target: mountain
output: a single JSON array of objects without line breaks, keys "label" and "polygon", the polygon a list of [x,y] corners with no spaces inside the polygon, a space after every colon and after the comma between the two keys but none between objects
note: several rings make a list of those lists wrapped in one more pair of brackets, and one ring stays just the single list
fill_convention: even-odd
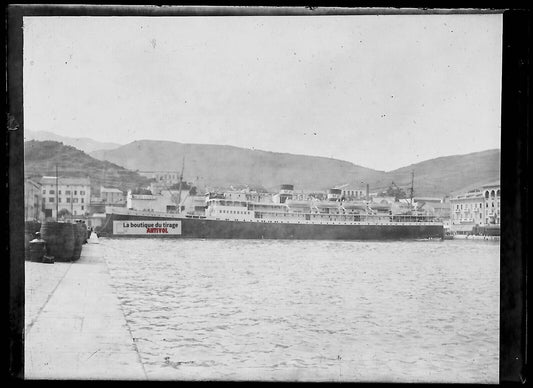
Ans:
[{"label": "mountain", "polygon": [[414,171],[414,196],[442,196],[473,183],[478,183],[499,179],[500,163],[500,150],[492,150],[462,155],[449,156],[433,159],[388,172],[378,171],[353,164],[345,161],[329,158],[254,150],[230,146],[218,145],[187,144],[165,141],[139,140],[111,150],[102,150],[91,152],[92,156],[100,160],[107,160],[129,169],[143,171],[181,171],[183,157],[185,162],[184,171],[184,180],[193,182],[200,187],[216,187],[225,188],[245,185],[262,186],[269,190],[274,190],[284,183],[295,184],[295,189],[314,190],[322,190],[344,184],[359,185],[362,189],[367,182],[372,191],[379,191],[388,187],[393,182],[405,190],[411,186],[411,171]]},{"label": "mountain", "polygon": [[500,176],[500,163],[501,151],[497,149],[461,155],[456,155],[436,158],[401,168],[387,173],[387,178],[399,186],[404,187],[411,187],[411,172],[414,172],[414,196],[439,196],[465,190],[492,181],[499,180]]},{"label": "mountain", "polygon": [[24,140],[27,141],[31,140],[44,141],[48,140],[53,141],[62,142],[63,144],[72,146],[87,153],[97,150],[113,149],[122,145],[115,143],[109,143],[96,141],[87,137],[78,138],[62,136],[49,132],[43,131],[36,131],[24,130]]},{"label": "mountain", "polygon": [[100,185],[108,187],[115,187],[124,191],[149,184],[148,179],[117,165],[107,161],[100,161],[73,147],[54,141],[39,141],[32,140],[24,142],[24,161],[25,177],[55,176],[57,164],[59,176],[80,177],[90,177],[91,181],[91,191],[99,192]]},{"label": "mountain", "polygon": [[296,189],[318,190],[332,187],[340,182],[353,182],[381,175],[381,172],[355,165],[349,162],[329,158],[254,150],[231,146],[219,145],[187,144],[165,141],[142,140],[130,143],[113,150],[103,150],[92,152],[92,156],[101,160],[108,160],[131,170],[148,171],[180,171],[184,160],[184,180],[192,182],[200,187],[214,187],[225,188],[246,185],[264,187],[269,190],[274,190],[284,183],[294,184]]},{"label": "mountain", "polygon": [[[149,181],[134,171],[180,171],[184,160],[184,180],[201,187],[224,188],[249,186],[262,187],[274,192],[282,183],[293,183],[296,190],[322,190],[348,183],[363,188],[368,183],[372,192],[378,192],[390,186],[393,182],[408,193],[411,185],[411,173],[414,172],[414,195],[438,197],[471,188],[500,178],[500,149],[436,158],[387,172],[370,169],[337,159],[254,150],[231,146],[217,145],[187,144],[165,141],[140,140],[113,149],[92,151],[89,155],[75,147],[52,141],[25,141],[25,166],[26,176],[55,175],[55,165],[59,165],[60,175],[77,176],[90,176],[94,190],[101,185],[115,187],[126,190],[149,185]],[[94,140],[92,144],[103,144]]]}]

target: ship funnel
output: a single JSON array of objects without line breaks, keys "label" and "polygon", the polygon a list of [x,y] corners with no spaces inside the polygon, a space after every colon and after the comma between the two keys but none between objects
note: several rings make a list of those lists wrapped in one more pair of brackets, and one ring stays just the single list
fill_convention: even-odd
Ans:
[{"label": "ship funnel", "polygon": [[280,188],[279,195],[279,202],[281,203],[285,203],[287,199],[291,200],[293,197],[294,189],[294,185],[290,184],[282,184]]},{"label": "ship funnel", "polygon": [[342,190],[341,189],[333,188],[332,189],[328,189],[327,194],[327,200],[332,201],[336,201],[340,200],[342,194]]}]

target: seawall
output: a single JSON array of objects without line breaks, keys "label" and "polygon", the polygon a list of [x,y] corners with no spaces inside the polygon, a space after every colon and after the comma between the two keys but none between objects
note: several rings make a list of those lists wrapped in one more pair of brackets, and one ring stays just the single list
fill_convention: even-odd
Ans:
[{"label": "seawall", "polygon": [[24,371],[25,379],[137,380],[146,380],[146,374],[141,359],[125,318],[118,299],[111,284],[111,279],[105,261],[94,254],[94,247],[91,241],[84,245],[80,259],[73,263],[62,263],[48,264],[32,262],[25,262],[25,361]]}]

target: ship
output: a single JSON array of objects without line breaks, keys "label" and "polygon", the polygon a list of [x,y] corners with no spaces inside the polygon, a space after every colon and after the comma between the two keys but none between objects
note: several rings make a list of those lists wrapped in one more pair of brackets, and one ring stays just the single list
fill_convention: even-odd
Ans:
[{"label": "ship", "polygon": [[338,188],[329,189],[323,198],[295,198],[293,184],[282,184],[278,193],[268,196],[245,192],[231,193],[209,192],[205,194],[205,204],[200,212],[184,212],[182,206],[176,206],[177,210],[164,212],[135,210],[122,207],[107,207],[104,225],[99,231],[99,236],[118,237],[196,238],[203,239],[278,239],[301,240],[387,240],[444,238],[444,226],[442,220],[430,215],[418,214],[411,209],[401,212],[393,211],[390,205],[368,201],[350,201],[342,197],[342,190]]}]

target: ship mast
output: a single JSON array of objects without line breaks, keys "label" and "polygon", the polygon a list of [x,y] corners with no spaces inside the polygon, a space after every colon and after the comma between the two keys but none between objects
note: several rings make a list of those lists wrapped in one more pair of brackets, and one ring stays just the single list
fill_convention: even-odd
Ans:
[{"label": "ship mast", "polygon": [[181,190],[183,177],[184,165],[184,157],[183,155],[182,163],[182,167],[179,178],[178,195],[178,212],[181,212]]},{"label": "ship mast", "polygon": [[411,179],[410,196],[410,202],[411,208],[413,204],[414,186],[414,169],[411,173]]},{"label": "ship mast", "polygon": [[56,197],[55,195],[56,211],[56,223],[58,220],[58,166],[56,163],[56,176],[55,183],[56,189],[55,188]]}]

